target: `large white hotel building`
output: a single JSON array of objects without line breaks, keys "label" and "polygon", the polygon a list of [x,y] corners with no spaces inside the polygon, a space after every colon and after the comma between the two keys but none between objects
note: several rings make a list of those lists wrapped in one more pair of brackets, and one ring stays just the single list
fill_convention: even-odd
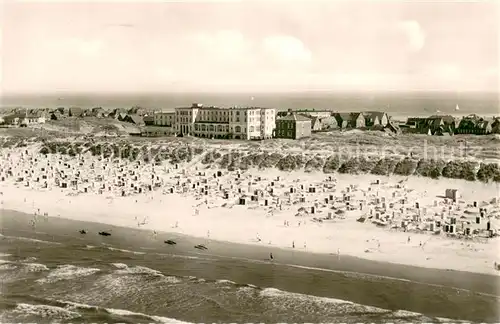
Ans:
[{"label": "large white hotel building", "polygon": [[194,103],[191,107],[175,108],[174,126],[177,134],[190,135],[198,137],[213,138],[247,139],[245,140],[258,139],[265,139],[272,138],[275,127],[275,109],[255,107],[233,107],[229,108],[211,107],[204,107],[203,105]]}]

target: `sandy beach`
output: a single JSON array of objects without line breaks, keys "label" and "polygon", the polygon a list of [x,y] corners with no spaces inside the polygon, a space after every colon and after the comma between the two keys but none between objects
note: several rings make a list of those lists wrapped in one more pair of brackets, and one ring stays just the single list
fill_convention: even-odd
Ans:
[{"label": "sandy beach", "polygon": [[[371,260],[430,268],[455,270],[498,275],[493,264],[498,261],[499,240],[485,236],[487,229],[497,229],[499,210],[497,185],[457,180],[435,180],[417,177],[386,177],[370,175],[348,175],[279,171],[275,169],[238,171],[204,169],[196,159],[189,163],[154,165],[137,162],[113,161],[88,154],[75,157],[37,154],[36,148],[3,150],[0,188],[2,208],[33,214],[32,227],[45,215],[149,230],[169,232],[216,240],[309,252],[333,254],[338,257],[351,256]],[[457,188],[460,194],[455,201],[444,197],[446,189]],[[477,234],[459,239],[456,234],[460,231]],[[449,232],[445,234],[445,223]]]}]

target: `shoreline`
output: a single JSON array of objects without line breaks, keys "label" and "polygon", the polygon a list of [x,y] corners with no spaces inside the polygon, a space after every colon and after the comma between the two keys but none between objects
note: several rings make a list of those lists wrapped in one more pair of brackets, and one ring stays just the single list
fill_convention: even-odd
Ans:
[{"label": "shoreline", "polygon": [[[2,225],[2,234],[4,238],[13,237],[12,233],[22,233],[21,237],[38,240],[42,242],[64,244],[64,240],[77,238],[82,241],[82,245],[90,243],[127,253],[142,254],[150,254],[173,253],[181,255],[191,255],[195,257],[213,257],[230,260],[288,267],[309,272],[329,272],[362,278],[399,281],[436,288],[442,287],[471,293],[475,293],[500,300],[500,281],[497,276],[485,274],[451,270],[435,269],[370,260],[352,256],[344,255],[339,258],[335,255],[305,251],[295,251],[278,247],[266,247],[250,244],[239,243],[196,237],[189,235],[159,230],[153,239],[148,230],[60,217],[49,217],[39,225],[42,231],[34,231],[27,221],[31,219],[31,215],[17,211],[0,209],[0,221]],[[108,238],[103,239],[97,233],[98,229],[114,233]],[[202,244],[208,247],[207,251],[198,250],[193,247],[198,244]],[[163,240],[174,240],[178,243],[173,247],[165,244]],[[90,229],[85,236],[79,235],[79,229]],[[269,259],[269,253],[273,253],[275,258],[272,263]],[[214,277],[213,280],[224,279]]]}]

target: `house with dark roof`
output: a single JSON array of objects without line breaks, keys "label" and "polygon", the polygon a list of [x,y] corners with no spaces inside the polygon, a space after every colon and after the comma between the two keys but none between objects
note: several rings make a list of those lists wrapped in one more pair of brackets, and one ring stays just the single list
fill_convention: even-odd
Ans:
[{"label": "house with dark roof", "polygon": [[124,113],[121,113],[118,118],[119,121],[130,123],[141,126],[144,125],[143,118],[140,116],[136,115],[132,115]]},{"label": "house with dark roof", "polygon": [[492,127],[492,133],[496,134],[500,134],[500,117],[494,117],[491,125]]},{"label": "house with dark roof", "polygon": [[298,139],[312,136],[311,135],[311,119],[305,116],[298,114],[292,113],[288,115],[277,119],[276,120],[275,137],[277,138]]},{"label": "house with dark roof", "polygon": [[376,111],[367,111],[362,113],[365,119],[365,126],[368,127],[379,125],[386,127],[389,121],[389,118],[387,114],[388,113]]},{"label": "house with dark roof", "polygon": [[127,112],[129,115],[133,115],[135,114],[141,116],[145,115],[147,112],[147,110],[146,109],[139,106],[134,106],[127,110]]},{"label": "house with dark roof", "polygon": [[125,121],[126,123],[129,116],[128,113],[124,112],[121,112],[117,114],[116,119],[120,121]]},{"label": "house with dark roof", "polygon": [[65,117],[62,113],[61,114],[59,110],[56,110],[49,114],[50,120],[60,120],[65,118]]},{"label": "house with dark roof", "polygon": [[493,133],[496,125],[498,124],[498,120],[493,119],[487,120],[476,115],[468,115],[470,116],[463,117],[458,126],[455,133],[462,134],[469,134],[484,135]]},{"label": "house with dark roof", "polygon": [[11,125],[16,126],[14,125],[19,125],[23,119],[25,114],[17,113],[14,113],[10,114],[3,116],[4,121],[4,125]]},{"label": "house with dark roof", "polygon": [[101,107],[93,107],[90,112],[90,116],[98,118],[102,118],[105,117],[105,110]]},{"label": "house with dark roof", "polygon": [[336,118],[332,116],[324,117],[314,116],[316,117],[310,117],[311,119],[311,123],[312,131],[325,131],[332,130],[338,128],[337,120]]},{"label": "house with dark roof", "polygon": [[407,123],[402,126],[405,131],[411,133],[415,133],[433,135],[445,135],[447,134],[452,135],[456,133],[456,126],[457,122],[453,116],[445,115],[434,115],[429,117],[411,117],[407,119]]},{"label": "house with dark roof", "polygon": [[116,108],[112,110],[112,111],[108,116],[108,117],[116,119],[119,119],[120,114],[127,114],[127,110],[123,108]]},{"label": "house with dark roof", "polygon": [[143,121],[146,126],[151,126],[155,125],[155,116],[151,114],[147,114],[143,116]]},{"label": "house with dark roof", "polygon": [[363,114],[358,112],[352,112],[350,113],[335,113],[334,116],[337,121],[337,123],[338,127],[342,129],[353,128],[363,128],[366,126],[366,122]]},{"label": "house with dark roof", "polygon": [[78,107],[70,107],[69,110],[69,116],[72,117],[83,117],[84,115],[84,110],[82,108]]}]

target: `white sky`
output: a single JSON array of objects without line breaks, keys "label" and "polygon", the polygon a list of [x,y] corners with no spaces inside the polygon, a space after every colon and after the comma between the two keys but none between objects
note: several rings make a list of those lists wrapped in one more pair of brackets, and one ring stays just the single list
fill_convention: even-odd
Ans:
[{"label": "white sky", "polygon": [[499,2],[445,2],[317,1],[302,1],[254,1],[138,3],[130,2],[116,3],[12,2],[4,3],[1,22],[2,88],[4,92],[109,91],[221,91],[358,90],[397,90],[499,91]]}]

